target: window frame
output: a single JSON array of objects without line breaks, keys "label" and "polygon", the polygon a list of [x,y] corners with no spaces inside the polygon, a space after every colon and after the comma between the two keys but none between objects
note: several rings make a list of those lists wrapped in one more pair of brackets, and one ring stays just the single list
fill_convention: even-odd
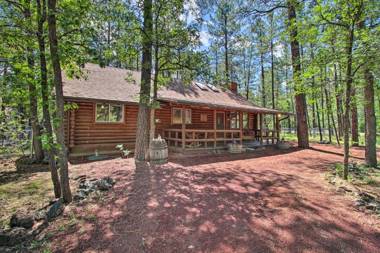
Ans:
[{"label": "window frame", "polygon": [[[97,124],[121,124],[125,123],[125,105],[123,104],[112,103],[102,102],[97,102],[95,103],[94,122]],[[111,106],[117,107],[121,107],[121,117],[120,121],[105,121],[97,120],[98,105],[101,105],[104,104],[108,106],[108,117],[110,114]]]},{"label": "window frame", "polygon": [[[238,111],[233,111],[229,113],[229,125],[230,129],[240,129],[240,112]],[[232,115],[236,115],[235,121],[234,122],[236,123],[236,127],[232,127],[233,117]]]},{"label": "window frame", "polygon": [[[186,124],[184,125],[191,124],[192,124],[192,110],[189,108],[183,108],[173,107],[171,113],[172,111],[171,118],[171,122],[173,125]],[[181,118],[181,122],[174,122],[174,112],[175,110],[179,110],[180,112]],[[189,117],[189,121],[187,121],[186,116],[185,110],[186,111],[190,112],[188,113]]]}]

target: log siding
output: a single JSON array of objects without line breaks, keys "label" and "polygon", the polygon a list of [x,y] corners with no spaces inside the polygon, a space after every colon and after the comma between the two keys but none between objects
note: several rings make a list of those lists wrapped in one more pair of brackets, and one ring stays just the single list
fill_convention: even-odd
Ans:
[{"label": "log siding", "polygon": [[[124,107],[124,114],[123,122],[96,122],[96,103],[104,103],[104,101],[86,100],[68,100],[65,102],[75,103],[78,107],[73,111],[66,112],[64,121],[65,127],[66,141],[70,154],[82,155],[96,152],[103,153],[112,153],[117,151],[115,146],[119,144],[123,144],[129,149],[133,151],[135,143],[137,124],[138,104],[129,104],[121,103]],[[225,113],[230,112],[236,112],[240,113],[240,131],[245,133],[245,129],[242,129],[242,111],[235,111],[212,109],[201,107],[197,107],[172,103],[161,103],[160,108],[155,110],[156,132],[156,137],[159,135],[164,136],[164,131],[168,129],[183,129],[213,130],[216,126],[216,113],[221,112]],[[191,124],[172,124],[172,108],[178,108],[191,109],[191,116],[192,120]],[[259,130],[258,114],[248,112],[250,130]],[[229,123],[225,118],[225,130],[230,129]],[[201,115],[207,115],[207,121],[201,121]],[[119,104],[112,100],[111,104]]]}]

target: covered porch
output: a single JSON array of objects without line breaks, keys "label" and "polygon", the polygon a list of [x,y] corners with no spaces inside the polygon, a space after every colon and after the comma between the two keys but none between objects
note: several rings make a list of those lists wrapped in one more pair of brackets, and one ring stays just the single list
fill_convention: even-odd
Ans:
[{"label": "covered porch", "polygon": [[181,113],[182,121],[181,125],[173,125],[162,130],[162,136],[167,142],[169,149],[178,151],[193,150],[209,150],[224,149],[228,147],[228,144],[233,143],[241,144],[245,147],[257,147],[265,145],[275,145],[280,139],[280,114],[253,112],[226,110],[210,110],[212,124],[209,124],[207,128],[203,125],[197,126],[196,121],[202,121],[202,115],[196,115],[196,111],[192,111],[188,114],[194,115],[190,118],[191,124],[187,124],[186,113]]}]

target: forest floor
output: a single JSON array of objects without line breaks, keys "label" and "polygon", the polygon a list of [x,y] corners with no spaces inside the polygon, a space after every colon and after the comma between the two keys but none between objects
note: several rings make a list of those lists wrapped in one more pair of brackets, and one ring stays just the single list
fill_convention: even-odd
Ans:
[{"label": "forest floor", "polygon": [[[116,159],[86,163],[72,164],[70,168],[71,178],[84,174],[89,178],[99,178],[108,175],[116,180],[116,184],[112,190],[106,193],[66,207],[65,214],[54,222],[45,230],[43,240],[34,243],[30,249],[60,252],[377,252],[380,244],[380,218],[375,214],[358,210],[351,195],[338,190],[336,185],[329,184],[327,177],[336,164],[341,162],[343,157],[341,148],[329,145],[313,144],[311,149],[305,150],[294,148],[285,151],[271,149],[245,154],[204,156],[200,157],[173,157],[168,164],[152,167],[142,164],[135,170],[134,159]],[[363,148],[353,148],[351,153],[354,161],[363,162]],[[20,181],[27,181],[43,175],[45,182],[49,185],[48,172],[41,172]],[[379,189],[378,183],[370,183],[374,190]],[[4,183],[0,181],[0,193]]]}]

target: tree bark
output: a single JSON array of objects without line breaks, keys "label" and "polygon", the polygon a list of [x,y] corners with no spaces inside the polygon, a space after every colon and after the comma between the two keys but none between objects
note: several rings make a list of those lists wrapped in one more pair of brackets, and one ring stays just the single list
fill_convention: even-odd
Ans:
[{"label": "tree bark", "polygon": [[[274,51],[273,34],[273,13],[270,14],[271,26],[271,37],[270,44],[271,62],[271,79],[272,105],[272,109],[274,109],[276,108],[275,99],[275,87],[274,68],[274,56],[273,49]],[[276,115],[273,115],[273,126],[274,126],[276,119]]]},{"label": "tree bark", "polygon": [[56,198],[61,198],[61,188],[56,163],[54,148],[54,142],[53,131],[49,107],[49,91],[47,75],[47,68],[45,43],[44,34],[44,30],[43,26],[46,20],[46,4],[45,0],[42,0],[42,6],[41,4],[41,0],[36,0],[37,6],[37,17],[38,27],[37,36],[39,48],[40,68],[40,73],[41,93],[42,97],[44,125],[48,141],[49,146],[47,152],[49,162],[49,166],[51,174],[51,178],[53,183],[54,189],[54,193]]},{"label": "tree bark", "polygon": [[252,52],[252,47],[250,47],[249,52],[248,62],[247,73],[247,77],[246,94],[246,98],[248,101],[249,97],[250,85],[251,75],[251,71],[252,55],[253,55]]},{"label": "tree bark", "polygon": [[[261,30],[259,30],[260,51],[260,59],[261,77],[261,87],[262,105],[264,107],[266,107],[266,95],[265,82],[265,78],[264,61],[264,56],[263,49],[264,45],[263,40],[262,38],[263,34]],[[258,28],[261,29],[261,28],[262,27]]]},{"label": "tree bark", "polygon": [[54,76],[55,93],[56,107],[56,118],[57,122],[56,135],[58,146],[59,146],[58,151],[60,170],[61,191],[64,202],[68,203],[72,201],[72,196],[69,182],[68,161],[65,143],[64,140],[64,127],[63,123],[64,115],[64,100],[63,96],[62,75],[61,67],[60,63],[58,43],[56,21],[56,0],[48,0],[48,25],[49,37],[51,60],[53,68]]},{"label": "tree bark", "polygon": [[[27,84],[28,82],[29,98],[29,108],[30,108],[29,112],[30,122],[32,130],[32,142],[34,153],[34,157],[36,161],[42,161],[44,157],[41,138],[41,131],[40,126],[38,120],[38,104],[36,90],[36,85],[35,87],[33,72],[34,74],[34,64],[33,51],[30,40],[28,40],[27,50],[26,55],[27,53],[27,62],[29,70]],[[25,19],[31,21],[30,0],[25,2],[24,15]]]},{"label": "tree bark", "polygon": [[365,122],[366,122],[365,127],[365,159],[368,166],[375,167],[377,166],[376,142],[376,119],[375,112],[374,89],[374,77],[372,73],[367,66],[364,70],[364,76],[366,83],[364,87],[364,100]]},{"label": "tree bark", "polygon": [[332,143],[332,132],[330,118],[331,111],[331,107],[328,91],[326,87],[324,89],[326,101],[327,113],[327,121],[328,131],[329,143]]},{"label": "tree bark", "polygon": [[351,91],[351,126],[352,142],[352,146],[358,146],[359,144],[358,122],[358,115],[356,99],[356,90],[354,86]]},{"label": "tree bark", "polygon": [[324,141],[323,140],[323,137],[321,125],[320,118],[318,102],[315,92],[315,78],[313,75],[312,79],[312,83],[314,99],[315,102],[314,103],[316,108],[317,124],[319,132],[320,142]]},{"label": "tree bark", "polygon": [[142,49],[141,82],[139,104],[138,118],[137,120],[138,126],[136,134],[135,157],[136,162],[142,161],[146,161],[148,155],[149,141],[149,129],[150,111],[149,106],[150,100],[151,82],[152,60],[152,33],[153,29],[152,10],[152,0],[144,0],[143,6],[144,18],[143,28]]},{"label": "tree bark", "polygon": [[228,84],[230,80],[229,71],[229,66],[228,49],[229,51],[228,44],[228,26],[227,28],[228,22],[228,17],[227,12],[226,14],[224,10],[223,12],[224,24],[224,30],[223,28],[224,34],[224,40],[225,58],[225,73],[226,83]]},{"label": "tree bark", "polygon": [[307,120],[307,113],[306,96],[303,90],[302,86],[300,82],[301,67],[300,62],[300,50],[299,43],[297,38],[296,15],[296,11],[294,3],[297,1],[287,0],[288,13],[288,17],[290,33],[291,45],[291,51],[293,71],[293,78],[295,85],[295,98],[296,106],[297,126],[297,130],[298,146],[301,148],[309,148],[309,140]]},{"label": "tree bark", "polygon": [[343,122],[344,132],[344,174],[343,176],[346,181],[348,178],[348,169],[349,157],[350,139],[349,135],[350,125],[350,118],[351,92],[353,79],[352,78],[352,52],[354,36],[354,28],[352,25],[348,31],[348,35],[346,49],[347,64],[346,69],[346,79],[345,110]]},{"label": "tree bark", "polygon": [[[338,138],[341,138],[343,134],[342,128],[343,130],[342,117],[342,101],[341,92],[339,86],[338,78],[337,67],[335,63],[334,62],[333,68],[334,66],[334,81],[336,101],[336,106],[337,110],[336,111],[338,126]],[[335,55],[334,51],[333,52]]]}]

